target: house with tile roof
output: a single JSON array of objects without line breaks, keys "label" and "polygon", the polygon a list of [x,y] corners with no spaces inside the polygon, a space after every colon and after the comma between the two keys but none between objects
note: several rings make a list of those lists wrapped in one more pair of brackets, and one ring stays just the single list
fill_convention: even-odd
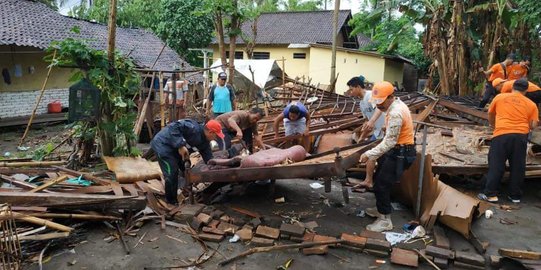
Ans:
[{"label": "house with tile roof", "polygon": [[[332,31],[332,24],[333,10],[323,11],[295,12],[282,12],[262,13],[257,22],[257,32],[252,59],[272,59],[276,60],[285,59],[285,72],[292,78],[299,77],[324,86],[330,83]],[[408,60],[400,57],[359,50],[372,42],[369,38],[361,34],[351,36],[353,28],[349,25],[352,15],[350,10],[340,10],[338,18],[338,31],[336,69],[338,76],[336,87],[337,93],[343,93],[347,89],[346,82],[353,76],[363,75],[368,81],[375,82],[385,80],[402,85],[403,81],[404,66],[412,63]],[[246,45],[243,38],[238,37],[235,59],[249,59],[245,51]],[[241,29],[247,40],[253,40],[252,21],[242,23]],[[213,60],[220,59],[217,41],[215,39],[210,46],[213,50]],[[229,41],[226,37],[225,42],[228,49]],[[225,51],[228,58],[229,52]]]},{"label": "house with tile roof", "polygon": [[[29,0],[0,0],[0,68],[2,75],[0,82],[0,121],[6,118],[29,115],[31,114],[36,98],[46,77],[48,64],[42,59],[48,54],[44,51],[54,40],[62,40],[69,37],[86,39],[94,49],[106,50],[108,30],[106,25],[64,16],[41,3]],[[192,67],[173,50],[166,45],[160,56],[164,42],[150,32],[140,29],[121,28],[116,28],[116,49],[131,58],[139,68],[150,68],[159,55],[158,59],[154,68],[160,70],[171,70],[175,68],[192,69]],[[37,113],[45,113],[48,102],[59,100],[65,108],[68,104],[68,93],[67,88],[71,85],[68,81],[73,70],[66,68],[54,68],[48,80],[45,93]],[[70,30],[77,26],[81,32],[77,34]]]}]

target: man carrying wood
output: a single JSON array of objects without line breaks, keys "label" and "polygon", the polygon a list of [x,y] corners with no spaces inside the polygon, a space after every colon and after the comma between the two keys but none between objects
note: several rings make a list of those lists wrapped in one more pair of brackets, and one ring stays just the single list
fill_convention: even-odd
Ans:
[{"label": "man carrying wood", "polygon": [[255,144],[262,149],[264,149],[262,139],[258,133],[257,126],[257,122],[263,118],[264,114],[262,109],[254,107],[248,111],[235,111],[219,115],[216,119],[221,125],[223,129],[224,139],[217,142],[221,150],[229,150],[231,147],[231,139],[236,138],[242,140],[250,152],[253,153],[253,141],[255,138]]},{"label": "man carrying wood", "polygon": [[211,87],[208,99],[207,108],[207,114],[210,118],[214,118],[222,114],[230,112],[237,109],[237,105],[235,97],[235,92],[234,88],[230,84],[226,84],[227,78],[227,74],[224,72],[220,72],[218,75],[218,80],[216,84]]},{"label": "man carrying wood", "polygon": [[[541,87],[529,81],[528,82],[528,88],[527,88],[525,96],[527,97],[535,103],[537,104],[541,103]],[[493,81],[493,85],[495,89],[502,93],[511,93],[513,90],[513,86],[516,80],[503,80],[498,78]]]},{"label": "man carrying wood", "polygon": [[416,155],[414,140],[414,131],[412,118],[408,106],[399,99],[394,97],[394,88],[392,84],[388,82],[381,82],[374,85],[372,93],[371,101],[376,104],[377,108],[386,114],[385,118],[386,124],[386,132],[382,141],[372,149],[364,153],[360,158],[361,163],[377,160],[378,166],[375,173],[374,190],[376,201],[376,208],[367,208],[366,213],[371,216],[378,217],[376,221],[366,227],[367,230],[380,232],[392,230],[393,226],[391,218],[392,207],[391,204],[391,190],[393,186],[400,178],[405,170],[410,167],[415,159]]},{"label": "man carrying wood", "polygon": [[511,65],[515,59],[515,54],[509,54],[503,62],[495,64],[487,71],[484,71],[481,67],[480,71],[484,73],[484,75],[488,77],[487,81],[485,85],[485,91],[482,99],[479,105],[479,108],[483,108],[489,103],[492,98],[498,94],[492,83],[496,78],[507,79],[508,76],[507,71],[507,67]]},{"label": "man carrying wood", "polygon": [[530,131],[538,125],[539,119],[537,105],[524,96],[528,88],[528,82],[525,78],[514,81],[512,93],[504,93],[495,97],[488,110],[490,126],[494,127],[493,135],[488,156],[488,163],[489,167],[486,184],[483,193],[478,193],[478,198],[490,202],[498,202],[497,194],[501,179],[505,171],[506,161],[509,160],[510,172],[510,180],[509,184],[510,192],[508,198],[514,203],[520,203],[522,193],[521,188],[522,183],[525,176],[525,171],[528,135]]},{"label": "man carrying wood", "polygon": [[[189,161],[189,150],[195,151],[194,147],[198,150],[206,164],[212,157],[210,142],[218,137],[223,139],[222,127],[218,121],[214,120],[208,121],[204,126],[193,120],[189,119],[181,119],[170,124],[160,131],[151,141],[151,148],[156,152],[161,170],[165,179],[165,194],[167,203],[172,204],[177,204],[177,194],[179,182],[179,170],[184,172],[185,168],[184,161]],[[182,178],[181,187],[183,188],[185,184]]]},{"label": "man carrying wood", "polygon": [[[362,142],[372,131],[372,134],[368,140],[372,141],[383,138],[384,133],[382,129],[384,124],[385,114],[374,106],[370,101],[372,97],[372,91],[365,90],[364,77],[360,76],[358,77],[354,77],[347,82],[347,86],[348,86],[352,96],[362,98],[360,105],[360,109],[365,119],[367,120],[360,129],[354,131],[353,135],[353,139],[357,143]],[[370,189],[373,187],[373,176],[376,165],[376,160],[368,160],[366,164],[366,175],[365,180],[358,185]]]}]

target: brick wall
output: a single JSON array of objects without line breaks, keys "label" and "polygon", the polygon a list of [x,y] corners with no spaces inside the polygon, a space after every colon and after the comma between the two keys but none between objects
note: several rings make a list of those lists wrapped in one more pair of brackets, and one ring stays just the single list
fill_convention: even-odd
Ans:
[{"label": "brick wall", "polygon": [[[22,116],[27,116],[31,115],[40,91],[22,91],[18,92],[0,92],[0,118],[4,118]],[[68,89],[50,89],[45,91],[38,108],[36,114],[42,114],[47,113],[47,104],[56,100],[60,101],[62,103],[62,107],[68,107],[69,97],[69,93]]]}]

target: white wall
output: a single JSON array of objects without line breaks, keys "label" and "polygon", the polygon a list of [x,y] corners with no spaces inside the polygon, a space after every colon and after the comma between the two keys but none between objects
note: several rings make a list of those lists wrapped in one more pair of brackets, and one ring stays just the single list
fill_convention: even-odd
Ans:
[{"label": "white wall", "polygon": [[[40,91],[19,91],[17,92],[0,92],[0,119],[4,118],[22,116],[27,116],[31,115],[33,109]],[[69,93],[68,89],[51,89],[45,91],[38,108],[36,114],[42,114],[47,113],[47,104],[56,100],[60,101],[62,103],[62,107],[68,107],[69,99]]]}]

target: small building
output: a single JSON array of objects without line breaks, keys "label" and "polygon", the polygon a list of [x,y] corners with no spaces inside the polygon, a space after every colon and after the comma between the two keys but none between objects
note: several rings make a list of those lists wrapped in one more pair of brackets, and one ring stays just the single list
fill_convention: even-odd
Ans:
[{"label": "small building", "polygon": [[[313,11],[309,12],[284,12],[262,13],[257,22],[257,32],[252,59],[275,59],[281,67],[280,59],[285,59],[285,71],[291,78],[304,77],[307,82],[310,77],[312,84],[329,85],[330,79],[332,48],[332,23],[333,11]],[[350,36],[353,27],[348,24],[352,18],[351,10],[340,10],[338,20],[338,34],[336,62],[336,72],[338,77],[336,85],[336,92],[343,93],[347,90],[346,82],[352,77],[362,75],[369,81],[374,82],[385,80],[403,85],[404,63],[412,63],[408,60],[397,56],[385,55],[373,52],[358,50],[372,42],[368,37],[361,35]],[[249,59],[245,51],[246,46],[242,38],[238,37],[235,59]],[[245,22],[241,27],[243,32],[249,39],[253,39],[252,22]],[[220,58],[217,41],[215,39],[211,45],[214,60]]]},{"label": "small building", "polygon": [[[108,26],[64,16],[41,3],[28,0],[0,0],[0,68],[2,75],[0,82],[0,120],[8,118],[30,115],[47,73],[48,63],[42,59],[48,54],[44,51],[54,40],[62,40],[69,37],[87,39],[92,48],[106,50],[107,46]],[[116,31],[116,49],[131,58],[139,68],[150,68],[156,60],[154,69],[163,70],[171,70],[175,67],[188,70],[193,68],[168,46],[164,46],[164,42],[147,30],[123,28],[118,27]],[[54,68],[48,80],[43,98],[37,111],[38,115],[46,112],[48,103],[57,100],[61,102],[63,107],[68,107],[68,88],[72,83],[68,82],[72,72],[70,68]],[[77,26],[80,30],[79,35],[70,30]]]}]

